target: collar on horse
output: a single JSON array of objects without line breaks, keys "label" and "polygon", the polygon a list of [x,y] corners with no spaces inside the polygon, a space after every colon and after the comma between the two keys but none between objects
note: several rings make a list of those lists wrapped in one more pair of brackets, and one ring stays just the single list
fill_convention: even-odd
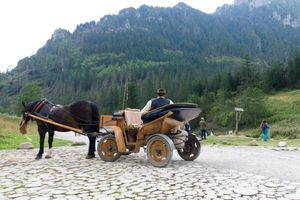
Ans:
[{"label": "collar on horse", "polygon": [[44,105],[45,107],[45,103],[46,99],[41,100],[38,104],[37,103],[33,110],[33,113],[37,113],[41,110]]},{"label": "collar on horse", "polygon": [[[51,111],[55,105],[46,99],[42,99],[41,101],[36,104],[33,108],[31,113],[36,116],[39,117],[41,117],[45,119],[49,119],[49,116]],[[42,113],[40,113],[45,106],[49,108],[49,112],[41,114]],[[45,124],[47,127],[48,129],[48,126],[46,122]]]},{"label": "collar on horse", "polygon": [[42,99],[39,103],[36,104],[32,110],[32,113],[35,114],[39,114],[40,112],[45,106],[49,108],[50,112],[47,114],[48,115],[43,117],[48,117],[48,116],[50,113],[53,107],[57,106],[55,105],[46,99]]}]

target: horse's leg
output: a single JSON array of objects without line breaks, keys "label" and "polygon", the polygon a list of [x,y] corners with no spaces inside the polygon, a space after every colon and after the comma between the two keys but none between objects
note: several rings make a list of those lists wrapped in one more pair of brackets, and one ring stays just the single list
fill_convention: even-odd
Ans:
[{"label": "horse's leg", "polygon": [[95,150],[96,137],[90,136],[88,136],[89,140],[89,146],[88,155],[85,157],[88,159],[94,158],[95,156],[95,152],[96,148]]},{"label": "horse's leg", "polygon": [[45,157],[46,158],[51,158],[52,156],[52,146],[54,134],[54,131],[53,130],[49,130],[48,133],[48,143],[49,149]]},{"label": "horse's leg", "polygon": [[[86,157],[86,159],[96,158],[95,157],[95,153],[96,147],[95,149],[96,141],[96,137],[93,136],[88,134],[89,142],[89,146],[88,153]],[[83,130],[87,133],[92,133],[93,131],[90,125],[85,125],[84,127],[83,125]]]},{"label": "horse's leg", "polygon": [[40,139],[40,148],[38,154],[37,154],[35,159],[41,159],[44,152],[44,141],[47,130],[46,129],[44,126],[38,126],[38,130]]}]

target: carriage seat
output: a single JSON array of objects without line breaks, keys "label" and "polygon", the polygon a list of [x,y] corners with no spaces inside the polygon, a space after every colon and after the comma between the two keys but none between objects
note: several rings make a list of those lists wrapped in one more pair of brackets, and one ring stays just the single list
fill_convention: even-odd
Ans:
[{"label": "carriage seat", "polygon": [[176,103],[172,104],[169,104],[155,109],[150,111],[142,116],[143,123],[148,123],[158,118],[163,116],[169,112],[171,112],[173,113],[172,118],[179,121],[189,121],[193,119],[199,115],[201,111],[198,107],[198,105],[197,104],[189,103]]},{"label": "carriage seat", "polygon": [[142,123],[141,115],[141,111],[138,109],[134,109],[126,108],[124,112],[125,112],[125,119],[127,126],[140,127],[143,122]]},{"label": "carriage seat", "polygon": [[120,110],[120,111],[113,113],[112,120],[117,120],[124,119],[124,110]]}]

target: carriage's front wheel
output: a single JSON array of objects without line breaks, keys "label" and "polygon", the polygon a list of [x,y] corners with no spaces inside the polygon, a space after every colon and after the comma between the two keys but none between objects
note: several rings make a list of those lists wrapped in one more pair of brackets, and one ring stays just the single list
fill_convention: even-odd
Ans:
[{"label": "carriage's front wheel", "polygon": [[115,136],[114,136],[110,134],[108,135],[106,135],[99,140],[97,147],[97,152],[101,159],[107,162],[113,162],[119,159],[121,155],[118,149],[116,141]]},{"label": "carriage's front wheel", "polygon": [[156,167],[163,167],[167,166],[172,158],[173,153],[174,145],[172,141],[168,136],[161,134],[156,134],[152,137],[151,137],[147,143],[147,156],[151,164]]}]

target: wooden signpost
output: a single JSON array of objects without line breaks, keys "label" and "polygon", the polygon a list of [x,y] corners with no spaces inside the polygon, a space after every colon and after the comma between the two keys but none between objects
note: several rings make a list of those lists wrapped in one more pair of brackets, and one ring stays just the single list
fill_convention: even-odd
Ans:
[{"label": "wooden signpost", "polygon": [[243,108],[235,107],[234,110],[235,108],[236,116],[236,121],[234,134],[237,135],[238,133],[238,124],[241,118],[241,115],[244,110]]}]

